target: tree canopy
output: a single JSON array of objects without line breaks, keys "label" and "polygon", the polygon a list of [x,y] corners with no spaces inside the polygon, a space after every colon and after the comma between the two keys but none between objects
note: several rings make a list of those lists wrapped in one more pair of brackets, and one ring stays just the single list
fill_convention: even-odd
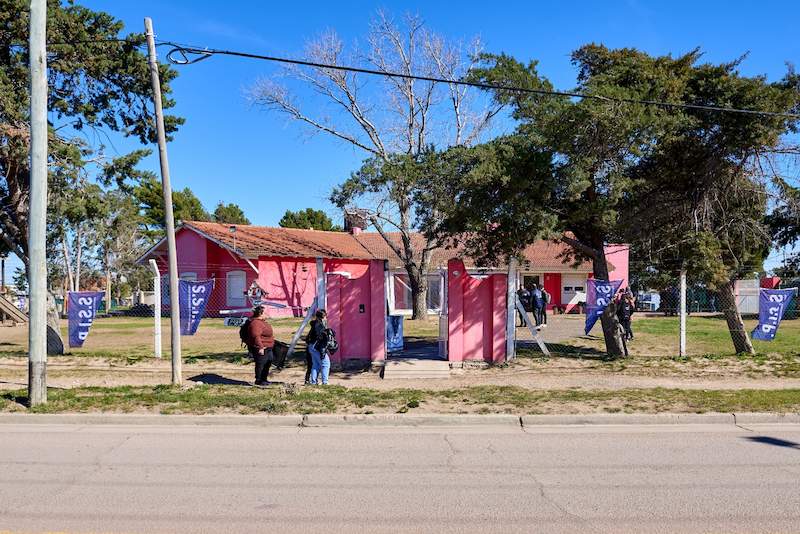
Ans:
[{"label": "tree canopy", "polygon": [[247,225],[251,224],[249,220],[245,215],[243,211],[237,204],[231,203],[225,204],[220,201],[217,206],[213,214],[213,220],[218,223],[231,224]]},{"label": "tree canopy", "polygon": [[[144,144],[155,140],[155,130],[148,108],[151,93],[149,72],[146,59],[139,46],[144,40],[141,34],[123,34],[123,24],[107,13],[94,11],[72,3],[63,4],[58,0],[48,0],[47,40],[51,43],[48,55],[48,107],[51,124],[48,156],[51,180],[51,198],[64,193],[85,171],[88,161],[100,158],[103,147],[88,145],[89,136],[79,136],[83,130],[112,131],[137,138]],[[27,264],[27,228],[29,168],[28,157],[29,119],[29,74],[27,46],[29,27],[29,3],[24,0],[8,0],[0,6],[0,104],[0,233],[0,239]],[[164,107],[167,111],[175,104],[168,96],[176,71],[162,64],[160,70]],[[168,134],[174,133],[183,120],[167,113],[165,123]]]},{"label": "tree canopy", "polygon": [[343,231],[342,227],[333,223],[329,216],[325,212],[321,210],[310,208],[296,211],[287,210],[279,222],[279,226],[285,228],[289,228],[310,229],[328,231]]}]

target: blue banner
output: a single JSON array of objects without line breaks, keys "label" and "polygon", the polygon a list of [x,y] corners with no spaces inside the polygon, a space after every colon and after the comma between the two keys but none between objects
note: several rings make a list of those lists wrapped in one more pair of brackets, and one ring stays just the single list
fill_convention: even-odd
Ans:
[{"label": "blue banner", "polygon": [[622,283],[622,280],[612,281],[608,281],[592,279],[587,279],[587,291],[585,329],[586,336],[590,332],[596,322],[613,300]]},{"label": "blue banner", "polygon": [[759,323],[752,333],[752,338],[764,341],[772,341],[777,333],[778,327],[788,306],[796,292],[796,288],[790,288],[788,289],[761,289],[759,295]]},{"label": "blue banner", "polygon": [[81,347],[88,336],[89,331],[104,296],[104,292],[96,291],[89,291],[85,292],[68,292],[68,334],[70,347]]},{"label": "blue banner", "polygon": [[198,328],[214,286],[214,280],[199,281],[179,280],[179,295],[181,336],[194,335]]}]

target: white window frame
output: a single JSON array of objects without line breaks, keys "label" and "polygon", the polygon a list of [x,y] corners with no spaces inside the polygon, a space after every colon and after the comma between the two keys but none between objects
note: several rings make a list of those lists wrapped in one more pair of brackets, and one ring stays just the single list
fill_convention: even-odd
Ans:
[{"label": "white window frame", "polygon": [[[243,307],[247,306],[247,298],[244,292],[247,290],[247,276],[245,270],[234,269],[236,270],[227,271],[225,275],[226,287],[226,293],[225,297],[226,301],[226,306],[232,307],[234,306]],[[243,291],[241,296],[237,297],[235,301],[232,298],[230,286],[231,276],[233,274],[241,277],[243,281]]]},{"label": "white window frame", "polygon": [[[398,270],[389,272],[387,287],[387,298],[389,305],[389,309],[390,315],[398,315],[409,316],[413,314],[413,309],[400,309],[395,306],[397,302],[395,292],[395,276],[400,275],[407,276],[407,272]],[[446,305],[445,288],[445,277],[442,271],[436,271],[427,273],[427,277],[438,277],[441,305],[440,309],[435,309],[427,308],[428,315],[440,315],[445,312]]]}]

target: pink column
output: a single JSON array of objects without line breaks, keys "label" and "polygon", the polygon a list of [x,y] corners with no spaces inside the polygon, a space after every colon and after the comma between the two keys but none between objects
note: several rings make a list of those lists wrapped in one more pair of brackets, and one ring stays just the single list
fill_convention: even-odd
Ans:
[{"label": "pink column", "polygon": [[372,362],[381,361],[385,360],[386,349],[385,345],[386,333],[386,302],[385,291],[384,260],[374,260],[370,262],[369,270],[371,298],[370,296],[370,354]]},{"label": "pink column", "polygon": [[463,360],[486,360],[488,351],[484,351],[484,344],[491,335],[491,324],[486,328],[486,322],[490,312],[491,286],[487,279],[479,280],[466,275],[463,285],[464,289],[463,304]]},{"label": "pink column", "polygon": [[[342,331],[341,287],[342,277],[338,275],[329,275],[327,278],[327,289],[326,294],[327,304],[328,324],[335,332],[338,340],[343,340],[347,333]],[[341,362],[342,350],[331,356],[332,364]]]},{"label": "pink column", "polygon": [[505,360],[506,342],[506,324],[507,310],[506,306],[507,290],[507,275],[496,274],[491,277],[493,284],[492,318],[491,359],[492,363],[499,363]]},{"label": "pink column", "polygon": [[465,270],[463,262],[452,258],[448,263],[447,281],[448,285],[448,357],[449,361],[458,362],[462,362],[464,358],[463,351],[464,347],[463,342],[463,282],[465,278]]}]

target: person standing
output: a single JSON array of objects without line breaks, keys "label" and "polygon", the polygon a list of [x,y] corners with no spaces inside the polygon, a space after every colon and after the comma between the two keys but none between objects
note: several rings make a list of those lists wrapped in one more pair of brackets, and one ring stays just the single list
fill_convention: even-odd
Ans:
[{"label": "person standing", "polygon": [[[517,295],[522,306],[523,310],[525,314],[531,309],[530,304],[530,293],[527,288],[524,286],[517,291]],[[517,311],[521,324],[521,326],[525,326],[526,322],[522,312],[518,310]]]},{"label": "person standing", "polygon": [[538,284],[534,284],[531,293],[531,300],[536,326],[539,327],[542,325],[542,312],[544,305],[544,296]]},{"label": "person standing", "polygon": [[551,296],[546,290],[543,285],[541,289],[543,298],[542,315],[542,326],[545,327],[547,326],[547,307],[551,301]]},{"label": "person standing", "polygon": [[619,297],[617,304],[617,317],[624,330],[624,333],[626,340],[633,340],[634,336],[632,330],[631,324],[632,316],[635,311],[635,300],[629,289]]},{"label": "person standing", "polygon": [[311,356],[312,364],[308,384],[312,385],[316,385],[321,378],[323,386],[328,384],[330,365],[330,358],[327,348],[328,343],[327,326],[326,320],[327,314],[325,310],[318,310],[315,314],[315,318],[310,325],[310,330],[306,338],[308,349]]},{"label": "person standing", "polygon": [[261,306],[255,306],[252,317],[248,324],[248,349],[255,362],[255,386],[264,386],[269,385],[268,377],[269,371],[273,357],[274,338],[272,326],[266,320],[264,316],[265,307]]}]

